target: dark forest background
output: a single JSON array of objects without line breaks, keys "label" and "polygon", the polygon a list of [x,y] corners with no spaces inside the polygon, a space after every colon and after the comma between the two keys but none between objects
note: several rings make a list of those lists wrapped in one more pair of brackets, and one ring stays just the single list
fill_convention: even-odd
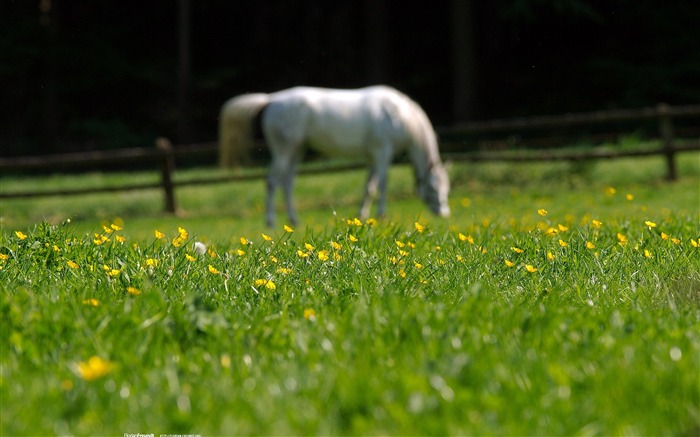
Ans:
[{"label": "dark forest background", "polygon": [[156,136],[167,136],[176,143],[215,141],[219,108],[229,97],[248,92],[270,92],[300,84],[344,88],[384,83],[403,90],[421,104],[438,127],[460,121],[617,108],[700,102],[700,2],[693,0],[442,0],[426,2],[398,0],[313,1],[309,0],[156,0],[146,1],[2,0],[0,7],[0,143],[2,155],[37,154],[151,145]]}]

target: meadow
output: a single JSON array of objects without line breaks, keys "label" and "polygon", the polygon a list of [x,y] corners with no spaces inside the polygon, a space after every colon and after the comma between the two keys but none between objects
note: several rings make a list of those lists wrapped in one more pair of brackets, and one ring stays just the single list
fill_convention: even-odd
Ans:
[{"label": "meadow", "polygon": [[[700,153],[685,153],[679,160],[680,181],[665,182],[663,160],[652,158],[580,164],[455,164],[450,167],[452,217],[435,219],[414,196],[410,167],[392,168],[387,218],[361,221],[354,216],[365,176],[362,171],[300,178],[296,186],[301,226],[263,227],[263,182],[186,187],[176,191],[182,211],[177,217],[161,214],[161,193],[150,191],[76,197],[3,200],[0,213],[0,277],[2,318],[0,382],[2,435],[70,434],[97,435],[134,433],[216,435],[695,435],[700,426]],[[96,174],[0,179],[1,189],[102,183],[158,177],[140,173]],[[195,177],[215,169],[184,170],[181,177]]]}]

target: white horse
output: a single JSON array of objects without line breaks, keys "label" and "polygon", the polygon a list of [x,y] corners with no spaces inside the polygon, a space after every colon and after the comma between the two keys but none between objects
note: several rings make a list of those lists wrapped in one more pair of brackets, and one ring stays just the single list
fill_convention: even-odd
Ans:
[{"label": "white horse", "polygon": [[292,224],[298,223],[292,197],[294,174],[306,145],[325,155],[365,158],[369,165],[369,174],[359,214],[363,220],[369,216],[371,200],[379,194],[377,216],[383,216],[386,210],[387,173],[393,158],[397,153],[407,150],[413,164],[418,194],[435,214],[448,217],[450,210],[448,204],[449,180],[439,155],[436,135],[430,121],[420,106],[401,92],[386,86],[374,86],[356,90],[341,90],[305,87],[297,87],[269,94],[252,94],[235,97],[224,104],[220,116],[220,154],[222,166],[239,162],[239,158],[252,143],[252,122],[256,114],[260,116],[262,133],[271,153],[272,161],[268,176],[268,190],[266,202],[266,220],[269,227],[275,223],[275,193],[280,184],[283,188],[288,218]]}]

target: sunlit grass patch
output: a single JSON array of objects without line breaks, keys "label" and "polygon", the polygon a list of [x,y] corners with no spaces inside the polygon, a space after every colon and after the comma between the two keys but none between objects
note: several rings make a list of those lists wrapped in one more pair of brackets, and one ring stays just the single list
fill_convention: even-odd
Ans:
[{"label": "sunlit grass patch", "polygon": [[[145,238],[133,238],[128,220],[114,220],[85,235],[69,223],[3,231],[0,249],[4,348],[0,383],[3,399],[2,433],[118,433],[124,430],[212,434],[327,434],[410,433],[467,434],[684,433],[697,424],[700,335],[697,329],[700,244],[695,213],[643,210],[623,197],[628,212],[609,216],[597,209],[577,216],[538,201],[520,216],[449,224],[427,216],[401,223],[336,216],[323,230],[301,232],[286,225],[275,231],[234,233],[232,238],[204,240],[185,225],[152,227]],[[600,203],[618,194],[609,189],[597,194]]]}]

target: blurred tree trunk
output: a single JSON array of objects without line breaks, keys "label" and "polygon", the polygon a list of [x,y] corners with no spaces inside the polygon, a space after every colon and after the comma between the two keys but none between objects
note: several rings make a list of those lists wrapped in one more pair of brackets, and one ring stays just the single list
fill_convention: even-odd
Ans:
[{"label": "blurred tree trunk", "polygon": [[468,120],[474,117],[476,105],[476,85],[477,77],[475,29],[474,8],[473,0],[452,0],[451,9],[452,25],[453,77],[453,116],[455,120],[460,121]]},{"label": "blurred tree trunk", "polygon": [[46,72],[44,88],[44,93],[43,118],[42,122],[43,126],[41,137],[40,150],[43,152],[55,152],[57,145],[59,123],[58,60],[59,19],[58,8],[59,2],[55,0],[42,0],[39,2],[40,16],[40,22],[46,31],[46,43],[45,50]]},{"label": "blurred tree trunk", "polygon": [[385,83],[387,79],[388,51],[389,46],[388,27],[388,4],[387,0],[366,0],[365,5],[366,21],[367,61],[367,77],[369,84],[381,84]]},{"label": "blurred tree trunk", "polygon": [[177,140],[180,142],[187,142],[192,140],[192,130],[190,104],[191,72],[191,5],[190,0],[178,0],[178,56],[177,79],[177,96],[178,118]]}]

